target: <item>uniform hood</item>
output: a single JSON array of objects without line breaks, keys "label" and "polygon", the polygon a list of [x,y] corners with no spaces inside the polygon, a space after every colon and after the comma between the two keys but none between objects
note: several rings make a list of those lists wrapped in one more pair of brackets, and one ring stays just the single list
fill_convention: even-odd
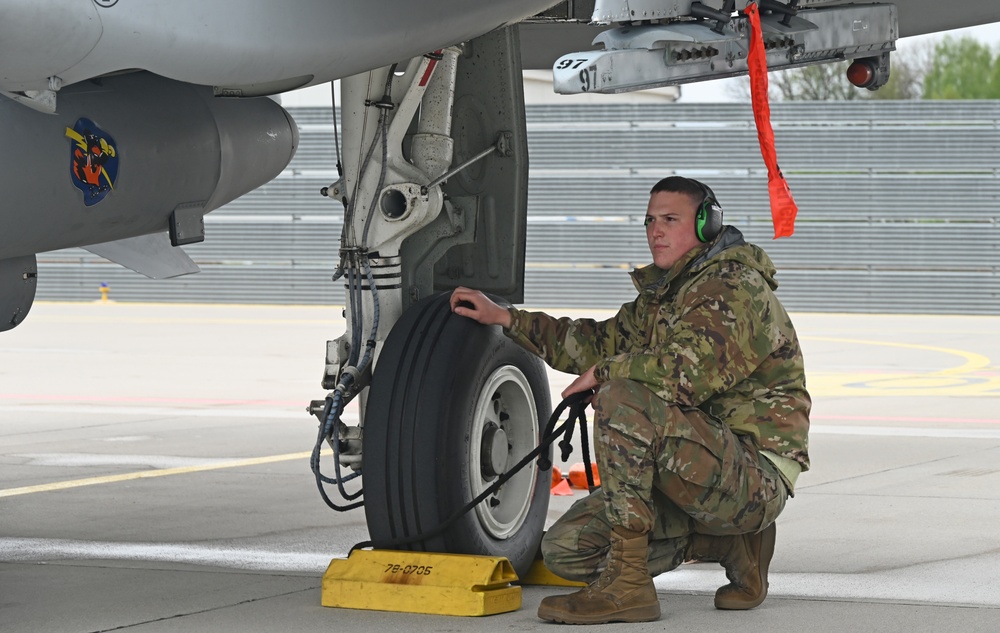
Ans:
[{"label": "uniform hood", "polygon": [[774,277],[776,270],[772,261],[763,249],[754,244],[747,243],[739,230],[732,226],[726,225],[718,236],[701,255],[696,256],[689,265],[690,271],[697,271],[717,261],[735,261],[758,271],[767,282],[773,291],[778,285]]},{"label": "uniform hood", "polygon": [[673,279],[684,274],[694,274],[703,269],[722,261],[734,261],[758,271],[773,291],[778,285],[774,277],[776,270],[771,260],[764,250],[757,246],[746,242],[741,232],[733,226],[726,225],[715,240],[706,245],[693,249],[683,257],[669,270],[665,271],[652,265],[633,271],[633,280],[638,290],[653,291],[658,287],[663,288]]}]

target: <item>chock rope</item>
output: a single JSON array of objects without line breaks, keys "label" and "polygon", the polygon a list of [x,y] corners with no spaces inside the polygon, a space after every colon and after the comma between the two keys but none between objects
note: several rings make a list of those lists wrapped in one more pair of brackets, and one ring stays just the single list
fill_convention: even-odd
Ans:
[{"label": "chock rope", "polygon": [[[568,395],[554,410],[547,423],[539,445],[502,475],[477,497],[447,518],[444,522],[431,530],[414,535],[380,543],[380,548],[393,548],[426,540],[442,534],[460,518],[486,499],[537,457],[540,471],[547,471],[553,466],[547,450],[555,440],[561,436],[566,436],[560,444],[562,461],[568,460],[572,448],[571,441],[574,426],[578,423],[581,431],[581,443],[589,490],[594,491],[594,481],[587,437],[587,420],[585,410],[593,393],[592,389]],[[371,540],[356,543],[349,552],[374,546]],[[567,420],[557,427],[560,418],[566,409],[570,411]]]}]

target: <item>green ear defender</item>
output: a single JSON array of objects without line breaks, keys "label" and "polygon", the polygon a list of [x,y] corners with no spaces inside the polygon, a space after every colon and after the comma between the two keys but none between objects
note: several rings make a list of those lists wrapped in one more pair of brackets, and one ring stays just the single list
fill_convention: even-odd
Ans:
[{"label": "green ear defender", "polygon": [[710,187],[698,181],[692,179],[690,180],[700,186],[704,194],[703,200],[699,205],[696,213],[695,224],[696,235],[700,242],[709,242],[715,239],[721,231],[723,226],[723,211]]}]

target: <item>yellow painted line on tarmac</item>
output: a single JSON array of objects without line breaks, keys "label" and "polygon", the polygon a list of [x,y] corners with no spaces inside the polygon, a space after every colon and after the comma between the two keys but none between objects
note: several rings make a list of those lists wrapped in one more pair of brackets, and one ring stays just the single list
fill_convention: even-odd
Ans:
[{"label": "yellow painted line on tarmac", "polygon": [[8,489],[0,489],[0,498],[43,492],[62,490],[79,487],[151,478],[185,474],[231,468],[250,466],[302,459],[310,457],[311,451],[227,461],[210,464],[204,464],[195,466],[148,470],[129,473],[72,480]]},{"label": "yellow painted line on tarmac", "polygon": [[807,373],[808,390],[814,398],[845,397],[895,397],[908,398],[931,397],[1000,397],[1000,378],[991,378],[974,381],[960,377],[953,377],[949,380],[939,376],[903,374],[852,374],[816,375]]},{"label": "yellow painted line on tarmac", "polygon": [[918,344],[853,339],[845,338],[823,337],[809,336],[802,339],[830,342],[845,343],[864,345],[895,347],[937,352],[958,356],[967,361],[962,365],[949,369],[933,372],[937,375],[944,374],[961,374],[988,368],[991,364],[990,359],[980,354],[956,349]]},{"label": "yellow painted line on tarmac", "polygon": [[902,348],[941,353],[961,358],[964,362],[954,367],[928,372],[873,372],[823,373],[809,374],[807,378],[810,392],[815,396],[829,397],[840,396],[884,396],[907,397],[932,396],[1000,396],[1000,372],[996,371],[989,358],[981,354],[958,349],[919,344],[831,337],[805,336],[802,340]]}]

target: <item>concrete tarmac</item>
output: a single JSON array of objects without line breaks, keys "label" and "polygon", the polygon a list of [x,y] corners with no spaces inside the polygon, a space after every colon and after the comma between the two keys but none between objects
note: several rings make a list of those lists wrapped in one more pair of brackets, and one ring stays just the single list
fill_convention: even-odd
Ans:
[{"label": "concrete tarmac", "polygon": [[[171,631],[387,631],[557,630],[534,615],[541,597],[559,590],[526,586],[521,610],[482,619],[322,608],[319,580],[328,562],[367,537],[363,510],[342,514],[326,508],[315,488],[307,457],[315,440],[316,422],[303,411],[310,400],[326,395],[319,385],[326,342],[344,331],[339,308],[306,307],[39,303],[20,327],[0,335],[0,632]],[[628,626],[633,631],[934,631],[997,632],[1000,625],[1000,317],[793,314],[803,344],[814,408],[811,442],[813,469],[801,476],[796,496],[779,519],[769,598],[751,612],[720,612],[712,607],[713,590],[727,581],[718,564],[687,565],[656,580],[664,615],[659,622]],[[557,517],[575,497],[553,497],[548,518]],[[550,373],[554,401],[572,377]],[[607,311],[561,311],[567,314],[606,317]]]}]

